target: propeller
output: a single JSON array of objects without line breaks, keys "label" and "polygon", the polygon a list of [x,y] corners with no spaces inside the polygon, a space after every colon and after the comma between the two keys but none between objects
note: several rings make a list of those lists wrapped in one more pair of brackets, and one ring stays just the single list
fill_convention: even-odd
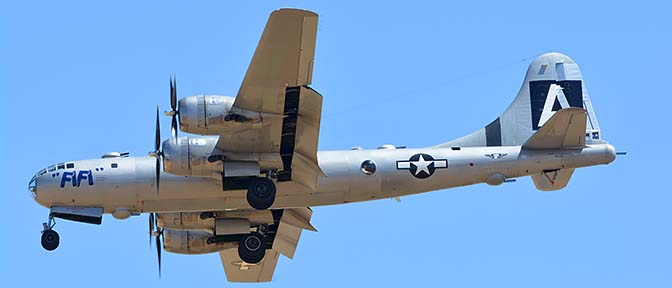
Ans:
[{"label": "propeller", "polygon": [[[156,158],[156,193],[158,199],[160,182],[161,162],[163,159],[164,154],[161,148],[160,123],[159,114],[159,108],[157,105],[156,122],[155,143],[154,147],[154,151],[149,153],[151,156]],[[174,142],[177,138],[178,123],[177,117],[179,114],[177,103],[177,93],[176,78],[171,76],[170,83],[170,100],[171,110],[164,113],[166,115],[172,117],[171,126],[171,136]]]},{"label": "propeller", "polygon": [[157,221],[157,217],[154,213],[150,213],[149,218],[149,224],[150,248],[151,246],[151,237],[155,237],[157,253],[159,278],[161,276],[161,253],[162,249],[161,245],[163,233],[163,229],[159,228]]},{"label": "propeller", "polygon": [[177,118],[179,115],[179,111],[177,105],[177,93],[176,78],[173,76],[170,80],[170,100],[171,110],[164,113],[167,116],[172,116],[171,125],[171,135],[173,138],[177,138]]},{"label": "propeller", "polygon": [[149,156],[156,158],[155,172],[156,184],[156,193],[158,198],[159,194],[160,174],[161,165],[161,161],[163,156],[163,152],[161,149],[160,121],[159,116],[159,108],[157,105],[156,119],[155,140],[154,151],[150,152]]},{"label": "propeller", "polygon": [[[159,193],[160,178],[161,168],[161,162],[164,156],[161,145],[160,125],[159,112],[159,108],[157,105],[154,151],[150,152],[149,155],[156,158],[156,193],[158,199]],[[149,213],[149,242],[151,247],[152,240],[151,237],[155,237],[159,272],[159,278],[161,275],[161,253],[162,249],[161,245],[163,233],[163,229],[158,226],[158,216],[154,213]],[[165,115],[172,116],[171,127],[171,138],[176,141],[177,137],[177,117],[179,114],[177,104],[176,80],[174,76],[170,80],[170,98],[171,110],[165,112]]]}]

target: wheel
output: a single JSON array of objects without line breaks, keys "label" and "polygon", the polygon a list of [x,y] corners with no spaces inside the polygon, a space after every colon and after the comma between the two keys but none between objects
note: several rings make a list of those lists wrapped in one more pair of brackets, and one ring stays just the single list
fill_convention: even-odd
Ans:
[{"label": "wheel", "polygon": [[239,242],[238,251],[239,256],[244,262],[252,264],[258,263],[264,258],[265,254],[266,243],[265,239],[260,233],[253,232],[249,234],[242,237]]},{"label": "wheel", "polygon": [[52,230],[46,230],[42,232],[41,241],[42,247],[46,250],[50,251],[54,250],[59,246],[60,240],[59,234],[56,231]]},{"label": "wheel", "polygon": [[276,193],[276,187],[273,181],[267,178],[256,178],[250,182],[248,189],[247,196],[247,200],[250,206],[258,210],[263,210],[267,209],[273,205],[275,199]]}]

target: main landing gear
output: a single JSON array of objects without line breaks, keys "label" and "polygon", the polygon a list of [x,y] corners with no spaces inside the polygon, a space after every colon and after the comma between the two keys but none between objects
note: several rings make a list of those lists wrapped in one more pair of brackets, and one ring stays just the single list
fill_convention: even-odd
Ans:
[{"label": "main landing gear", "polygon": [[241,260],[247,263],[254,264],[259,263],[263,259],[265,255],[266,245],[266,240],[263,235],[257,232],[253,232],[243,236],[239,239],[238,253]]},{"label": "main landing gear", "polygon": [[58,247],[60,242],[60,238],[58,233],[52,229],[55,225],[54,217],[51,214],[47,223],[43,223],[43,229],[41,239],[41,244],[44,249],[48,251],[54,250]]},{"label": "main landing gear", "polygon": [[250,181],[248,188],[247,196],[247,200],[250,206],[258,210],[264,210],[270,208],[273,204],[275,199],[276,193],[276,187],[274,183],[271,179],[262,177],[257,177]]}]

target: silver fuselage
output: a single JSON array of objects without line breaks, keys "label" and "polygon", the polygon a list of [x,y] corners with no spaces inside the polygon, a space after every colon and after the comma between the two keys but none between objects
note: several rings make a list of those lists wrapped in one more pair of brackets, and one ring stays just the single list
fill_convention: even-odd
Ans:
[{"label": "silver fuselage", "polygon": [[[615,149],[607,143],[599,143],[576,150],[559,150],[527,151],[518,146],[500,147],[446,148],[391,149],[330,151],[318,152],[319,164],[326,177],[320,176],[317,189],[314,193],[292,192],[292,181],[277,183],[278,191],[273,208],[289,208],[339,204],[395,197],[485,182],[490,176],[498,172],[508,179],[541,173],[545,170],[576,168],[611,163],[615,158]],[[223,191],[220,180],[214,178],[179,176],[161,172],[159,191],[155,188],[155,157],[119,157],[113,158],[73,161],[74,167],[49,171],[36,177],[35,201],[47,208],[57,206],[102,207],[105,213],[111,213],[118,209],[125,209],[134,212],[211,211],[230,209],[250,209],[245,196],[247,190],[235,190]],[[432,175],[423,179],[416,177],[402,162],[408,162],[410,157],[420,153],[426,154],[447,164],[435,164]],[[375,173],[367,175],[361,171],[361,163],[367,160],[374,160],[376,167]],[[485,155],[500,155],[499,159]]]}]

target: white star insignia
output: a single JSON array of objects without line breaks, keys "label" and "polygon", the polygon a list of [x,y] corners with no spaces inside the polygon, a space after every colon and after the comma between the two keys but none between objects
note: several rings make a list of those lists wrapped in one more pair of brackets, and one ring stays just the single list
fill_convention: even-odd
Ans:
[{"label": "white star insignia", "polygon": [[428,174],[430,174],[428,166],[434,162],[432,161],[425,161],[424,157],[421,154],[418,161],[411,162],[412,164],[416,166],[416,170],[415,175],[417,175],[421,172],[423,171]]}]

